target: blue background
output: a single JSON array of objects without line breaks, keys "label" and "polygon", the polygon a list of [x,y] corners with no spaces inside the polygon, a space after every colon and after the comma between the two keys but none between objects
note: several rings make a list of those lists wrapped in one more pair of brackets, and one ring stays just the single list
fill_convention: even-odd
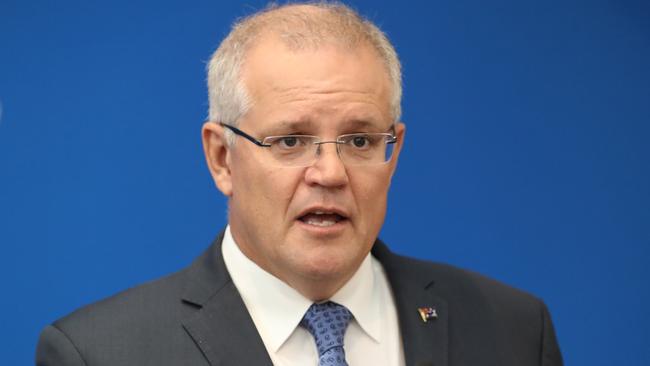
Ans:
[{"label": "blue background", "polygon": [[[649,269],[650,237],[650,4],[646,1],[480,1],[382,2],[352,1],[352,5],[381,26],[393,40],[404,64],[404,120],[407,124],[406,145],[393,184],[383,238],[399,253],[446,262],[481,272],[543,297],[550,307],[567,365],[650,365]],[[214,187],[201,156],[200,127],[207,114],[204,65],[235,19],[265,5],[263,1],[230,2],[206,1],[34,1],[0,0],[0,241],[1,335],[0,360],[7,365],[29,365],[40,328],[76,308],[136,284],[182,268],[200,253],[225,224],[225,201]]]}]

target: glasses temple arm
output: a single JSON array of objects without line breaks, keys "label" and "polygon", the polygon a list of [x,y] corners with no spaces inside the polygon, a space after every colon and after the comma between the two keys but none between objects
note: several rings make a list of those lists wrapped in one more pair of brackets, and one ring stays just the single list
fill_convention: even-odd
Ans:
[{"label": "glasses temple arm", "polygon": [[268,147],[271,145],[265,144],[261,141],[258,140],[239,129],[235,127],[225,123],[221,122],[218,124],[230,130],[234,133],[240,136],[245,138],[251,142],[261,147]]}]

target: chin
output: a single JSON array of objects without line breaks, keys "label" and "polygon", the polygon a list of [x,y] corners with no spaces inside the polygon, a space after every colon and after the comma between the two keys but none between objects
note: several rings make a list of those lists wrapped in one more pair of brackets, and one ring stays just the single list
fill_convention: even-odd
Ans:
[{"label": "chin", "polygon": [[355,271],[356,269],[350,259],[331,255],[329,256],[318,256],[310,258],[304,258],[304,260],[296,264],[301,267],[301,271],[305,277],[315,281],[335,281],[347,277],[350,273]]}]

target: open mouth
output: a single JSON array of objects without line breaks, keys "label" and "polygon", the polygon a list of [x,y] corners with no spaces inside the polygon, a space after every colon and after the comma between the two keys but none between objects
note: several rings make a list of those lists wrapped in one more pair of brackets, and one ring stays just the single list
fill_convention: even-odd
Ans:
[{"label": "open mouth", "polygon": [[334,225],[340,222],[347,220],[347,218],[338,213],[334,212],[320,211],[311,211],[299,217],[298,220],[309,225],[321,227],[329,227]]}]

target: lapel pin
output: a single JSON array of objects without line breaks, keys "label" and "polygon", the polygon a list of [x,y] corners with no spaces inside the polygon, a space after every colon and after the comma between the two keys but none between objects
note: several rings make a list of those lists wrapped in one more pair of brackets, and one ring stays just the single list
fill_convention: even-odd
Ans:
[{"label": "lapel pin", "polygon": [[431,307],[421,307],[419,308],[418,309],[418,313],[419,312],[423,322],[425,323],[429,321],[429,320],[433,320],[437,319],[438,315],[435,308]]}]

